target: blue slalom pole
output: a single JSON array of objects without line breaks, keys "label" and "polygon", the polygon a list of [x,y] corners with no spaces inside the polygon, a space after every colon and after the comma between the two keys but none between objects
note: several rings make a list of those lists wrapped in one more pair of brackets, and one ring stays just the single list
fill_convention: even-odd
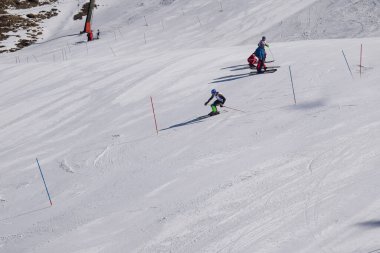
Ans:
[{"label": "blue slalom pole", "polygon": [[38,160],[36,157],[36,161],[38,165],[41,175],[43,182],[45,186],[46,191],[50,202],[51,206],[53,205],[52,202],[50,195],[48,191],[48,190],[43,174]]}]

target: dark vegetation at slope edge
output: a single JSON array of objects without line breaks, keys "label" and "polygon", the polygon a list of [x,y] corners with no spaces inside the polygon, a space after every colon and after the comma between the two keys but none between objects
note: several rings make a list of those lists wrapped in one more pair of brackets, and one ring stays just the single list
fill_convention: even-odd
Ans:
[{"label": "dark vegetation at slope edge", "polygon": [[[47,11],[43,10],[38,13],[29,13],[25,15],[21,15],[13,14],[9,13],[9,10],[25,9],[29,9],[34,7],[54,4],[58,0],[0,0],[0,43],[5,40],[11,37],[16,37],[17,42],[15,43],[15,47],[6,49],[5,46],[0,44],[0,53],[9,52],[13,52],[21,49],[32,44],[37,41],[39,35],[42,35],[43,29],[39,26],[43,20],[48,19],[54,16],[58,15],[59,9],[53,8]],[[26,37],[22,38],[21,36],[16,34],[20,30],[26,30]]]}]

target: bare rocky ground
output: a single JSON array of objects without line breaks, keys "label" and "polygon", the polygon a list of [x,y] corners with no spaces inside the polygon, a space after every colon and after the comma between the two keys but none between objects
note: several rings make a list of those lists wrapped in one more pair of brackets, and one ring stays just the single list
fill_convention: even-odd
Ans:
[{"label": "bare rocky ground", "polygon": [[[76,20],[82,20],[87,14],[90,4],[89,2],[87,3],[85,3],[82,7],[80,11],[75,15],[74,15],[73,19]],[[98,5],[93,6],[96,8],[97,6]]]},{"label": "bare rocky ground", "polygon": [[[14,52],[32,44],[37,41],[38,37],[44,32],[40,25],[42,21],[58,15],[58,10],[52,5],[58,0],[0,0],[0,53],[9,52]],[[31,12],[25,15],[14,14],[10,13],[10,10],[29,9],[43,5],[50,6],[46,10],[42,10],[37,13]],[[12,36],[16,37],[17,41],[13,48],[8,48],[1,43]],[[22,36],[16,33],[20,31],[25,31],[26,36]]]}]

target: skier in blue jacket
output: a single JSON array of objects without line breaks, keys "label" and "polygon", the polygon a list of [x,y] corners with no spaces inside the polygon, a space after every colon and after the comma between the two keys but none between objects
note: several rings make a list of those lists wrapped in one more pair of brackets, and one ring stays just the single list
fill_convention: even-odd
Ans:
[{"label": "skier in blue jacket", "polygon": [[259,73],[263,73],[262,69],[263,67],[265,72],[266,68],[265,62],[266,56],[266,54],[265,47],[269,47],[269,46],[266,42],[266,38],[264,35],[258,44],[258,46],[254,54],[256,55],[259,60],[257,64],[257,72]]}]

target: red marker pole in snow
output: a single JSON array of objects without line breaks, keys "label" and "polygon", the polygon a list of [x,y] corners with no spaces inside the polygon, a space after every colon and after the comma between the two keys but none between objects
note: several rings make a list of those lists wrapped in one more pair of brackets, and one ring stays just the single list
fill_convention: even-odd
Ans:
[{"label": "red marker pole in snow", "polygon": [[38,159],[36,157],[36,161],[41,174],[42,179],[47,193],[51,206],[53,205],[52,202],[47,186],[42,172]]},{"label": "red marker pole in snow", "polygon": [[154,107],[153,100],[151,96],[150,97],[152,108],[154,119],[156,130],[157,136],[158,134],[158,130],[156,118]]}]

